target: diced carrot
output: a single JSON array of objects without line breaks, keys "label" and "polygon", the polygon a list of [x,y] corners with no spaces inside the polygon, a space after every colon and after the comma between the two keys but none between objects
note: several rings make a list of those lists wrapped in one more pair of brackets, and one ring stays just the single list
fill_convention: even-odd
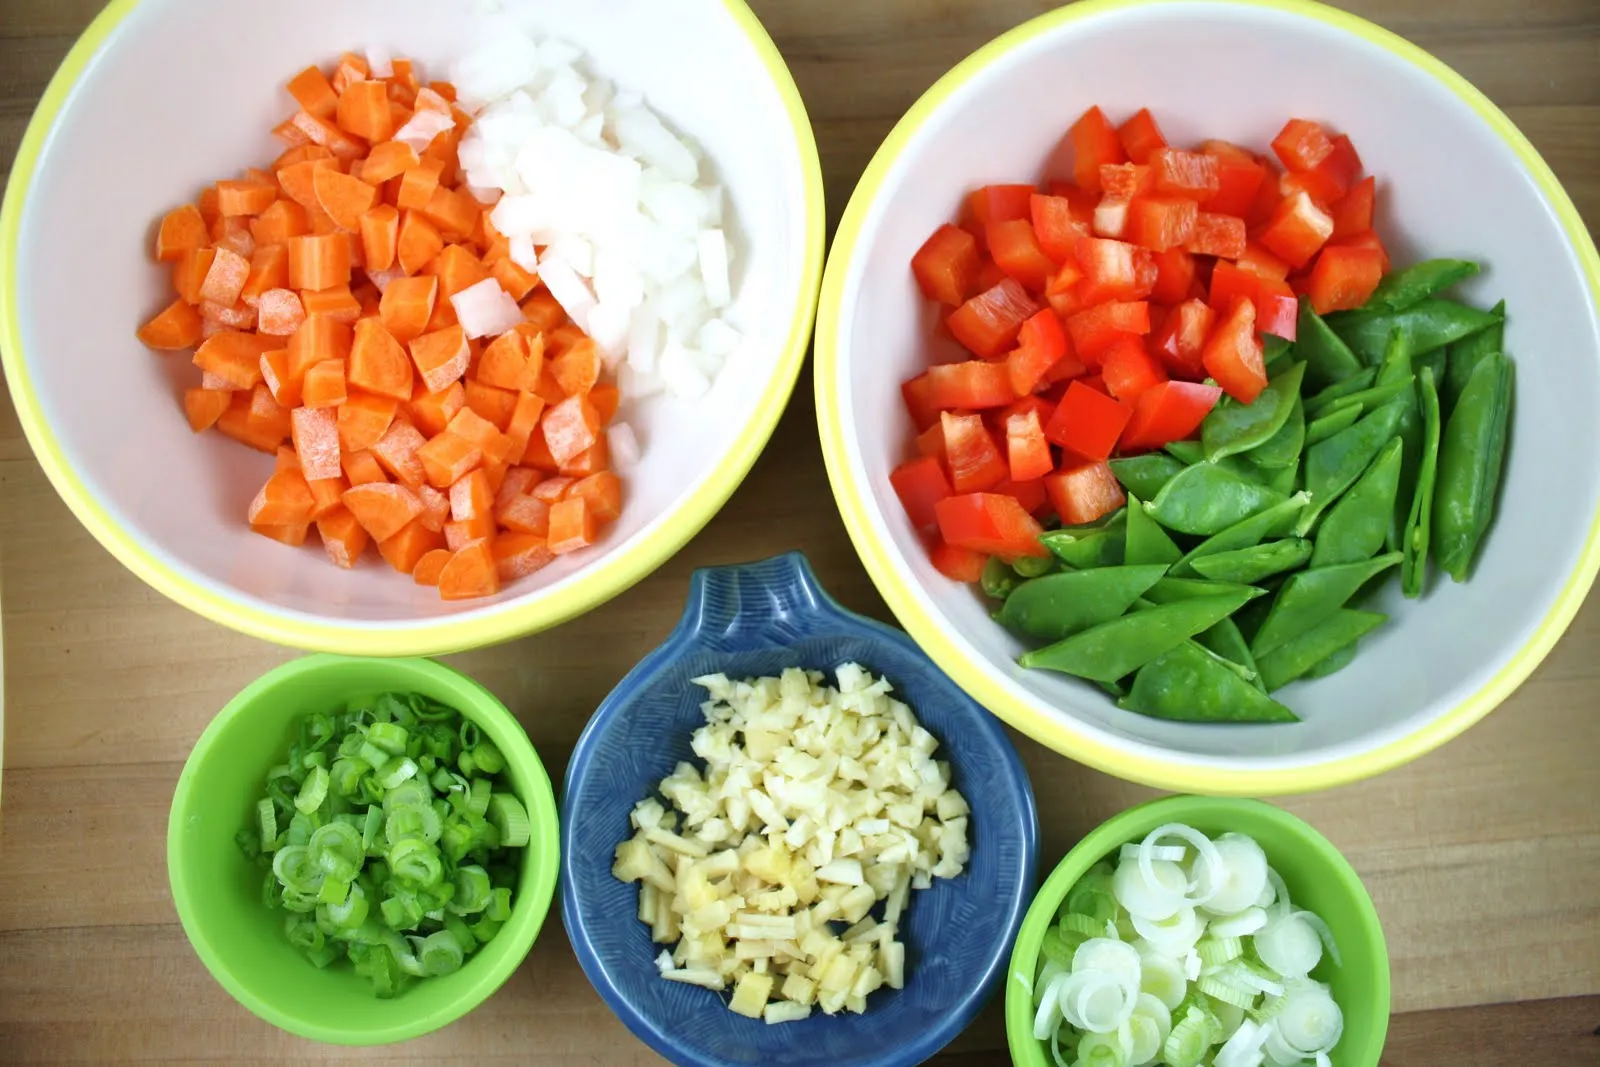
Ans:
[{"label": "diced carrot", "polygon": [[384,469],[397,480],[414,489],[422,484],[427,476],[418,452],[428,442],[411,424],[395,419],[381,437],[369,450]]},{"label": "diced carrot", "polygon": [[474,370],[474,378],[483,384],[510,391],[531,390],[537,383],[537,373],[530,366],[528,342],[520,331],[510,330],[495,338],[484,351]]},{"label": "diced carrot", "polygon": [[599,350],[592,339],[586,337],[572,345],[551,361],[551,370],[563,390],[569,395],[583,395],[588,393],[598,381],[600,370]]},{"label": "diced carrot", "polygon": [[315,364],[305,371],[302,386],[302,403],[309,408],[335,408],[347,399],[344,359],[330,359]]},{"label": "diced carrot", "polygon": [[496,507],[496,519],[503,526],[512,531],[537,535],[543,537],[548,534],[550,504],[527,493],[520,493]]},{"label": "diced carrot", "polygon": [[430,586],[437,586],[444,567],[454,555],[447,549],[434,549],[424,554],[417,562],[412,573],[414,581],[419,585]]},{"label": "diced carrot", "polygon": [[393,398],[352,391],[345,402],[338,409],[337,421],[339,427],[341,447],[346,453],[360,452],[371,448],[384,434],[393,420],[398,404]]},{"label": "diced carrot", "polygon": [[587,499],[583,497],[568,496],[551,507],[548,540],[548,549],[555,554],[564,554],[592,545],[597,537],[596,521]]},{"label": "diced carrot", "polygon": [[310,213],[323,213],[315,189],[315,172],[321,169],[338,169],[340,163],[330,155],[312,157],[283,166],[275,171],[276,178],[285,196]]},{"label": "diced carrot", "polygon": [[312,492],[314,502],[313,519],[321,518],[334,509],[342,507],[342,494],[350,486],[341,475],[330,478],[322,479],[308,479],[307,483]]},{"label": "diced carrot", "polygon": [[394,264],[398,242],[400,216],[398,211],[393,205],[381,204],[365,212],[360,218],[360,230],[364,251],[365,265],[368,270],[389,270]]},{"label": "diced carrot", "polygon": [[318,291],[306,291],[301,294],[302,303],[306,314],[325,316],[336,321],[353,324],[361,317],[361,307],[347,284]]},{"label": "diced carrot", "polygon": [[279,404],[264,382],[256,384],[250,396],[249,425],[251,432],[264,442],[271,440],[274,449],[290,436],[292,427],[289,408]]},{"label": "diced carrot", "polygon": [[558,469],[558,465],[550,453],[548,445],[542,432],[535,432],[530,438],[522,459],[523,464],[544,473],[555,473]]},{"label": "diced carrot", "polygon": [[334,159],[333,154],[328,148],[306,142],[291,146],[279,155],[274,161],[269,169],[276,180],[279,171],[295,164],[317,159]]},{"label": "diced carrot", "polygon": [[514,300],[521,301],[538,285],[538,276],[517,265],[508,255],[493,260],[489,267],[491,274],[501,286]]},{"label": "diced carrot", "polygon": [[494,508],[494,496],[489,487],[487,479],[482,470],[478,469],[464,475],[450,486],[451,518],[456,521],[462,521],[492,517]]},{"label": "diced carrot", "polygon": [[349,383],[376,394],[402,401],[410,400],[413,384],[411,362],[404,347],[385,329],[381,321],[373,319],[361,319],[356,324],[353,344],[348,358],[347,375]]},{"label": "diced carrot", "polygon": [[367,450],[353,451],[344,450],[341,436],[342,466],[346,479],[352,486],[361,484],[382,483],[388,481],[381,468],[373,455]]},{"label": "diced carrot", "polygon": [[353,486],[344,493],[343,502],[372,537],[380,542],[392,536],[421,513],[421,505],[415,494],[406,486],[389,483],[367,483]]},{"label": "diced carrot", "polygon": [[326,118],[332,117],[337,111],[338,96],[328,79],[320,69],[314,65],[308,67],[288,82],[287,89],[304,111]]},{"label": "diced carrot", "polygon": [[201,288],[209,272],[216,254],[213,248],[197,248],[186,252],[175,263],[173,270],[174,287],[182,299],[190,305],[198,305],[201,298],[200,294]]},{"label": "diced carrot", "polygon": [[289,239],[309,233],[309,218],[304,208],[291,199],[280,198],[250,222],[250,231],[259,249],[268,246],[283,246]]},{"label": "diced carrot", "polygon": [[410,98],[414,100],[421,85],[415,71],[415,64],[409,59],[398,57],[392,60],[392,68],[393,72],[389,81],[392,90],[401,90],[409,93]]},{"label": "diced carrot", "polygon": [[254,253],[255,242],[250,229],[250,220],[242,217],[229,217],[220,220],[214,230],[214,244],[217,249],[226,249],[247,259]]},{"label": "diced carrot", "polygon": [[[415,275],[430,263],[444,246],[443,239],[432,223],[416,211],[406,210],[402,217],[399,231],[397,249],[397,262],[406,275]],[[417,168],[407,172],[407,178],[422,168]]]},{"label": "diced carrot", "polygon": [[504,435],[495,426],[469,407],[462,409],[451,419],[446,431],[452,433],[488,451],[495,450],[496,443],[503,440]]},{"label": "diced carrot", "polygon": [[354,568],[370,541],[370,535],[347,507],[340,505],[331,509],[315,521],[319,534],[330,558],[335,565],[347,569]]},{"label": "diced carrot", "polygon": [[594,445],[599,438],[601,426],[597,410],[582,396],[571,396],[556,404],[547,411],[541,420],[543,434],[551,455],[558,464],[564,464]]},{"label": "diced carrot", "polygon": [[537,429],[538,422],[546,406],[542,398],[532,392],[522,392],[517,394],[516,403],[504,432],[511,442],[511,454],[520,459],[526,452],[528,443]]},{"label": "diced carrot", "polygon": [[158,230],[155,246],[155,258],[159,261],[178,261],[186,252],[204,247],[209,241],[209,231],[205,221],[196,207],[191,204],[185,204],[168,213],[163,219]]},{"label": "diced carrot", "polygon": [[420,164],[420,156],[410,145],[395,141],[385,141],[375,145],[361,165],[360,177],[363,181],[376,186],[400,176]]},{"label": "diced carrot", "polygon": [[544,537],[522,532],[512,532],[494,537],[491,543],[491,550],[495,559],[498,575],[502,583],[511,582],[535,572],[554,560],[554,554],[548,549]]},{"label": "diced carrot", "polygon": [[247,305],[258,306],[260,298],[266,291],[286,288],[288,275],[287,268],[287,250],[285,244],[271,244],[258,247],[251,257],[249,273],[239,297]]},{"label": "diced carrot", "polygon": [[504,505],[517,496],[527,494],[541,475],[537,472],[520,464],[510,466],[502,481],[502,485],[497,488],[495,504],[497,512]]},{"label": "diced carrot", "polygon": [[260,524],[250,523],[252,531],[291,547],[300,547],[304,545],[310,529],[310,523],[298,523],[282,525]]},{"label": "diced carrot", "polygon": [[258,216],[278,199],[278,189],[275,184],[253,180],[224,180],[216,183],[218,194],[218,209],[224,217],[248,216]]},{"label": "diced carrot", "polygon": [[574,322],[565,322],[545,331],[545,348],[547,358],[552,359],[558,358],[573,346],[589,340],[582,330]]},{"label": "diced carrot", "polygon": [[433,161],[422,161],[416,166],[405,171],[397,199],[397,206],[403,210],[413,211],[425,208],[439,185],[443,165]]},{"label": "diced carrot", "polygon": [[492,538],[496,531],[494,520],[490,517],[470,520],[453,520],[445,524],[444,531],[447,545],[453,552],[476,540]]},{"label": "diced carrot", "polygon": [[299,290],[320,290],[348,284],[351,276],[351,251],[349,242],[343,234],[307,235],[292,238],[287,242],[289,255],[289,287]]},{"label": "diced carrot", "polygon": [[253,395],[252,391],[237,391],[232,393],[229,405],[215,423],[216,428],[223,434],[259,451],[271,454],[276,451],[282,441],[281,435],[275,436],[268,430],[264,430],[252,421],[251,414]]},{"label": "diced carrot", "polygon": [[431,316],[439,285],[438,279],[431,276],[392,279],[383,292],[380,303],[380,313],[383,324],[397,341],[406,344],[422,335]]},{"label": "diced carrot", "polygon": [[[302,394],[302,382],[300,377],[292,374],[289,355],[285,348],[262,353],[260,357],[260,368],[263,381],[279,404],[291,408],[300,405]],[[326,477],[320,474],[315,477]]]},{"label": "diced carrot", "polygon": [[[451,328],[459,325],[459,319],[450,300],[445,298],[441,287],[440,296],[436,299],[433,309],[426,327],[425,332],[434,332]],[[431,263],[425,270],[431,271]]]},{"label": "diced carrot", "polygon": [[591,389],[587,397],[598,414],[602,425],[609,425],[614,418],[621,399],[619,390],[614,384],[600,383]]},{"label": "diced carrot", "polygon": [[284,469],[273,474],[262,487],[248,509],[248,520],[253,525],[285,525],[310,521],[314,504],[313,497],[304,477],[300,472],[292,469]]},{"label": "diced carrot", "polygon": [[552,330],[564,323],[567,319],[565,311],[547,289],[540,288],[519,305],[524,315],[531,327],[541,332]]},{"label": "diced carrot", "polygon": [[457,325],[446,329],[422,335],[410,343],[411,358],[430,394],[442,392],[458,381],[467,370],[470,357],[470,351],[464,331]]},{"label": "diced carrot", "polygon": [[481,205],[467,192],[454,190],[441,184],[435,188],[427,201],[420,209],[441,231],[459,238],[467,238],[477,225],[481,216]]},{"label": "diced carrot", "polygon": [[350,160],[357,158],[363,153],[364,145],[360,140],[345,133],[330,121],[302,110],[290,118],[289,122],[305,136],[308,141],[329,148],[337,159]]},{"label": "diced carrot", "polygon": [[449,519],[450,511],[449,499],[443,492],[431,485],[425,483],[415,489],[424,509],[417,521],[421,522],[425,527],[436,532],[442,532],[445,524]]},{"label": "diced carrot", "polygon": [[273,347],[275,339],[232,330],[223,330],[205,339],[196,351],[194,358],[195,365],[229,383],[233,388],[243,390],[251,389],[261,381],[260,355]]},{"label": "diced carrot", "polygon": [[411,417],[417,428],[430,437],[443,433],[449,421],[465,404],[465,392],[460,382],[454,382],[444,390],[437,392],[427,392],[425,381],[419,378],[410,403]]},{"label": "diced carrot", "polygon": [[274,468],[274,473],[285,470],[303,471],[300,462],[298,455],[293,447],[281,446],[276,450]]},{"label": "diced carrot", "polygon": [[203,188],[196,201],[196,207],[208,229],[221,217],[217,202],[216,188],[212,185]]},{"label": "diced carrot", "polygon": [[379,194],[376,187],[332,167],[323,167],[313,171],[313,187],[319,206],[341,229],[358,232],[362,215],[377,203]]},{"label": "diced carrot", "polygon": [[560,464],[559,469],[561,474],[578,478],[582,478],[609,470],[610,466],[609,447],[605,436],[600,436],[592,446],[565,462]]},{"label": "diced carrot", "polygon": [[447,298],[492,276],[476,256],[462,245],[450,244],[443,248],[428,267],[427,271],[439,277],[441,288],[441,296]]},{"label": "diced carrot", "polygon": [[448,431],[435,436],[418,449],[417,456],[422,465],[428,482],[437,488],[446,489],[483,462],[483,454],[480,446]]},{"label": "diced carrot", "polygon": [[339,438],[335,413],[327,409],[300,407],[291,411],[291,430],[293,443],[304,473],[308,479],[338,479],[341,473]]},{"label": "diced carrot", "polygon": [[386,83],[382,81],[364,80],[351,84],[339,97],[336,116],[337,123],[345,131],[372,143],[383,142],[392,135],[390,102]]},{"label": "diced carrot", "polygon": [[442,569],[439,576],[440,596],[446,600],[468,599],[493,595],[499,591],[500,585],[497,567],[488,539],[479,539],[456,551]]},{"label": "diced carrot", "polygon": [[542,370],[534,390],[550,406],[555,406],[566,400],[568,395],[554,376],[551,366],[547,363]]},{"label": "diced carrot", "polygon": [[249,260],[229,249],[217,248],[199,289],[199,298],[230,307],[238,301],[250,271]]},{"label": "diced carrot", "polygon": [[203,388],[189,388],[184,391],[183,402],[186,418],[193,431],[199,433],[213,426],[228,408],[233,395],[228,391]]},{"label": "diced carrot", "polygon": [[465,397],[467,406],[504,433],[508,429],[521,394],[483,384],[479,381],[467,381],[465,388]]},{"label": "diced carrot", "polygon": [[215,326],[244,331],[254,330],[257,326],[257,313],[255,308],[241,301],[229,306],[202,299],[198,308],[202,319],[202,335],[207,337],[216,330],[209,328]]},{"label": "diced carrot", "polygon": [[331,79],[332,86],[335,92],[342,94],[355,84],[370,77],[370,68],[365,59],[351,52],[343,53]]},{"label": "diced carrot", "polygon": [[622,503],[622,481],[614,472],[602,471],[581,479],[570,488],[569,496],[586,498],[591,512],[599,523],[611,522],[620,516]]},{"label": "diced carrot", "polygon": [[443,545],[443,539],[439,532],[426,528],[419,519],[410,522],[390,538],[379,541],[379,552],[395,570],[405,574],[412,574],[420,560],[429,553],[440,549]]},{"label": "diced carrot", "polygon": [[288,347],[292,372],[301,377],[312,365],[331,359],[348,359],[352,345],[352,332],[349,325],[324,316],[312,316],[306,318],[290,338]]},{"label": "diced carrot", "polygon": [[158,350],[179,350],[193,347],[201,341],[201,316],[194,308],[180,297],[137,330],[137,338],[148,347]]},{"label": "diced carrot", "polygon": [[572,486],[577,483],[575,478],[564,476],[558,476],[544,479],[535,485],[530,494],[535,498],[552,505],[566,498]]}]

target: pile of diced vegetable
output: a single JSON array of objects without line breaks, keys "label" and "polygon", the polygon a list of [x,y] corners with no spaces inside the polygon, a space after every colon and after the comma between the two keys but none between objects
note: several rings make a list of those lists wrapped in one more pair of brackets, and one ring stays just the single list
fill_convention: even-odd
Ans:
[{"label": "pile of diced vegetable", "polygon": [[267,771],[265,795],[257,802],[256,825],[237,834],[238,845],[266,871],[262,889],[265,906],[283,911],[285,936],[319,969],[347,958],[380,997],[393,997],[414,979],[453,973],[510,918],[523,850],[530,841],[530,820],[524,807],[500,776],[506,761],[497,747],[457,711],[418,694],[387,694],[350,701],[341,713],[310,713],[300,719],[284,761]]},{"label": "pile of diced vegetable", "polygon": [[912,260],[924,293],[947,306],[946,329],[974,358],[935,365],[903,386],[920,453],[889,476],[912,522],[927,533],[935,567],[1003,602],[996,619],[1036,647],[1021,663],[1073,674],[1106,687],[1129,710],[1182,721],[1293,722],[1297,717],[1268,692],[1342,668],[1385,615],[1350,605],[1396,566],[1408,597],[1423,593],[1430,554],[1454,580],[1465,581],[1489,525],[1504,459],[1514,368],[1503,350],[1504,307],[1481,311],[1437,295],[1479,271],[1470,261],[1431,260],[1394,273],[1372,225],[1376,191],[1348,138],[1301,119],[1290,120],[1271,146],[1286,170],[1240,147],[1212,140],[1193,152],[1167,146],[1148,111],[1115,129],[1093,108],[1072,128],[1076,183],[986,187],[970,195],[962,225],[942,225]]}]

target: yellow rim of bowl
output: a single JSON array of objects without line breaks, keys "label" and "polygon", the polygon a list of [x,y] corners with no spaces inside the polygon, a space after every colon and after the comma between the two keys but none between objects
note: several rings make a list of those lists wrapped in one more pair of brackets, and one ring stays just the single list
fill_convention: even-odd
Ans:
[{"label": "yellow rim of bowl", "polygon": [[[831,396],[841,373],[838,331],[846,278],[856,254],[863,222],[903,149],[935,111],[970,80],[1004,54],[1065,24],[1160,3],[1181,3],[1187,0],[1084,0],[1029,21],[986,44],[950,71],[920,98],[894,128],[871,160],[841,219],[824,277],[815,345],[815,386],[820,436],[830,480],[849,534],[876,586],[907,631],[958,684],[1011,725],[1053,749],[1101,771],[1159,788],[1219,795],[1279,795],[1320,790],[1370,777],[1419,757],[1465,730],[1509,696],[1546,656],[1572,620],[1600,570],[1600,513],[1590,528],[1576,566],[1531,638],[1486,685],[1453,709],[1405,737],[1372,751],[1302,767],[1251,770],[1216,768],[1129,753],[1086,734],[1072,723],[1045,716],[1011,695],[947,636],[943,620],[923,610],[910,583],[895,570],[894,549],[873,530],[867,494],[849,466],[846,434]],[[1504,113],[1454,70],[1412,43],[1368,21],[1309,0],[1227,0],[1242,6],[1263,7],[1302,16],[1350,33],[1431,74],[1471,108],[1511,148],[1554,209],[1584,269],[1595,304],[1600,307],[1600,255],[1573,204],[1544,160]]]},{"label": "yellow rim of bowl", "polygon": [[498,643],[566,621],[614,597],[658,568],[711,520],[748,473],[775,428],[798,379],[809,342],[823,265],[825,214],[821,166],[811,123],[793,78],[771,38],[743,0],[720,0],[767,70],[790,118],[802,168],[806,219],[800,294],[788,338],[752,421],[695,489],[659,526],[626,548],[605,554],[580,573],[581,579],[524,604],[490,609],[486,614],[391,627],[321,622],[250,606],[168,565],[127,532],[98,502],[68,463],[35,395],[23,356],[16,278],[22,216],[44,143],[84,69],[140,0],[113,0],[81,35],[51,80],[22,138],[0,210],[0,256],[8,277],[0,289],[0,359],[23,430],[49,480],[75,516],[108,551],[153,588],[204,617],[250,635],[284,645],[341,654],[399,656],[432,655]]}]

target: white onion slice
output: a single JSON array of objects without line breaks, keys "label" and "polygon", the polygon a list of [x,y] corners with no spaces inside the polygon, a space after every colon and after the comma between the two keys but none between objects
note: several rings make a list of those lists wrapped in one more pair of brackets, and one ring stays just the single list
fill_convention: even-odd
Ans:
[{"label": "white onion slice", "polygon": [[1260,960],[1280,975],[1289,978],[1306,976],[1318,965],[1323,953],[1323,944],[1316,930],[1300,916],[1304,913],[1291,913],[1274,919],[1254,937],[1253,944]]},{"label": "white onion slice", "polygon": [[1246,1019],[1241,1022],[1235,1031],[1216,1052],[1213,1061],[1214,1067],[1253,1067],[1260,1064],[1263,1057],[1261,1048],[1268,1038],[1268,1030],[1256,1022]]},{"label": "white onion slice", "polygon": [[1292,913],[1297,917],[1310,926],[1317,934],[1322,943],[1327,954],[1336,967],[1342,965],[1342,960],[1333,933],[1324,920],[1314,913],[1306,910],[1300,910]]},{"label": "white onion slice", "polygon": [[1207,928],[1205,922],[1198,917],[1194,908],[1186,905],[1165,920],[1152,920],[1137,916],[1133,917],[1132,924],[1141,937],[1165,953],[1179,955],[1193,948]]},{"label": "white onion slice", "polygon": [[[1156,861],[1174,863],[1181,863],[1187,854],[1187,850],[1184,846],[1173,845],[1169,846],[1154,846],[1151,851],[1152,859]],[[1125,862],[1138,862],[1141,846],[1133,843],[1127,843],[1122,846],[1119,852],[1119,860]]]},{"label": "white onion slice", "polygon": [[1195,850],[1195,865],[1198,873],[1188,882],[1186,903],[1201,906],[1206,904],[1221,882],[1221,860],[1211,840],[1198,830],[1183,824],[1174,823],[1161,826],[1150,832],[1141,844],[1139,866],[1147,881],[1152,883],[1156,881],[1149,869],[1153,859],[1148,850],[1154,849],[1164,837],[1177,837],[1189,843]]},{"label": "white onion slice", "polygon": [[1131,988],[1136,995],[1140,985],[1142,964],[1139,953],[1132,945],[1108,938],[1094,938],[1086,941],[1075,950],[1072,965],[1072,972],[1096,971],[1107,974],[1120,983]]},{"label": "white onion slice", "polygon": [[1268,889],[1263,891],[1263,900],[1258,902],[1258,906],[1265,908],[1271,916],[1286,913],[1292,908],[1291,899],[1286,885],[1276,871],[1269,866],[1267,871]]},{"label": "white onion slice", "polygon": [[1141,970],[1141,991],[1158,999],[1169,1011],[1177,1008],[1187,994],[1189,980],[1184,971],[1181,960],[1152,949],[1140,952]]},{"label": "white onion slice", "polygon": [[[1141,993],[1135,1003],[1133,1014],[1130,1018],[1130,1033],[1134,1040],[1130,1061],[1134,1067],[1141,1067],[1156,1061],[1172,1027],[1171,1009],[1160,999],[1149,993]],[[1150,1047],[1149,1040],[1154,1037],[1154,1046]]]},{"label": "white onion slice", "polygon": [[1257,843],[1248,836],[1229,833],[1221,836],[1213,843],[1219,858],[1219,878],[1206,904],[1207,910],[1220,915],[1234,915],[1253,906],[1268,882],[1267,875],[1268,865],[1265,854]]},{"label": "white onion slice", "polygon": [[1182,869],[1172,862],[1152,860],[1148,863],[1120,863],[1113,874],[1112,889],[1114,900],[1132,915],[1159,921],[1170,917],[1186,904],[1187,881]]},{"label": "white onion slice", "polygon": [[1266,926],[1269,920],[1266,912],[1260,907],[1252,906],[1234,915],[1211,919],[1207,925],[1207,931],[1210,935],[1219,939],[1232,937],[1239,938],[1254,935]]},{"label": "white onion slice", "polygon": [[419,152],[425,150],[438,135],[454,127],[454,117],[447,111],[438,111],[419,107],[399,130],[394,133],[392,139],[406,144]]},{"label": "white onion slice", "polygon": [[1323,989],[1299,991],[1289,997],[1273,1021],[1274,1026],[1284,1043],[1304,1057],[1331,1050],[1342,1035],[1343,1025],[1342,1012],[1332,997]]},{"label": "white onion slice", "polygon": [[1111,1033],[1130,1017],[1137,998],[1136,990],[1131,990],[1111,974],[1096,970],[1076,971],[1067,978],[1059,997],[1063,1014],[1068,1022],[1078,1029],[1096,1033]]},{"label": "white onion slice", "polygon": [[[1037,1006],[1043,1003],[1043,997],[1048,989],[1050,982],[1058,976],[1069,974],[1070,970],[1064,965],[1054,959],[1047,960],[1041,969],[1037,980],[1031,992],[1033,1002]],[[1024,979],[1025,975],[1017,974],[1018,980]]]},{"label": "white onion slice", "polygon": [[1061,1014],[1059,995],[1069,976],[1065,974],[1058,974],[1045,985],[1034,1020],[1034,1037],[1043,1040],[1056,1030]]},{"label": "white onion slice", "polygon": [[500,335],[527,320],[519,306],[494,278],[487,278],[454,294],[449,300],[468,339]]},{"label": "white onion slice", "polygon": [[586,332],[589,314],[596,304],[595,298],[587,283],[564,261],[549,254],[548,250],[540,259],[538,265],[540,276],[551,294],[577,326]]},{"label": "white onion slice", "polygon": [[697,236],[698,259],[707,303],[713,308],[719,309],[727,306],[732,300],[727,246],[724,234],[720,229],[702,230]]}]

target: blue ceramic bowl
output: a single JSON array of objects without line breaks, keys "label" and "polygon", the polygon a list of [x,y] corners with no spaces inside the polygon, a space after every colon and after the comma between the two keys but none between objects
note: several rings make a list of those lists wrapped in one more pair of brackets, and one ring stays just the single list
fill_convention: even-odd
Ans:
[{"label": "blue ceramic bowl", "polygon": [[[684,617],[667,641],[632,670],[600,706],[579,741],[568,768],[562,820],[564,924],[591,984],[634,1034],[675,1064],[702,1067],[829,1065],[833,1067],[893,1067],[921,1063],[967,1027],[997,987],[1035,885],[1038,816],[1026,771],[996,720],[945,677],[903,632],[844,610],[821,589],[803,555],[792,553],[761,562],[696,571]],[[652,961],[660,950],[636,916],[638,887],[616,881],[610,872],[615,846],[631,834],[628,813],[681,760],[694,761],[689,736],[703,721],[700,690],[689,679],[719,670],[733,677],[772,675],[793,664],[827,672],[850,660],[888,678],[953,764],[953,782],[971,805],[971,861],[962,875],[912,895],[902,936],[907,945],[907,986],[873,993],[865,1015],[824,1016],[773,1026],[731,1013],[718,993],[661,980]]]}]

